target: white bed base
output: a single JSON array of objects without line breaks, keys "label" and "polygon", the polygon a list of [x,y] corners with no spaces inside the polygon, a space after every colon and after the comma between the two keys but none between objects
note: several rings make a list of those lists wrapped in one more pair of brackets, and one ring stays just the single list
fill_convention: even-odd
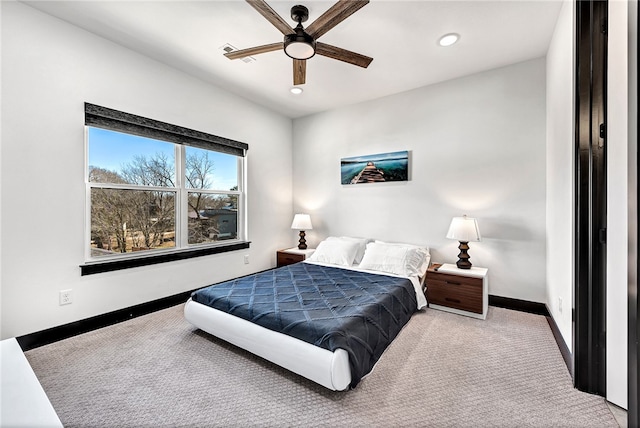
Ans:
[{"label": "white bed base", "polygon": [[265,328],[251,322],[188,299],[184,309],[185,318],[192,324],[202,330],[311,380],[329,389],[339,391],[346,390],[351,382],[351,377],[348,354],[343,348],[332,352],[295,338]]},{"label": "white bed base", "polygon": [[[189,299],[185,305],[184,312],[186,320],[202,330],[311,380],[329,389],[339,391],[346,390],[351,382],[351,375],[348,354],[344,349],[338,349],[333,352],[287,335],[273,331],[238,317],[199,303]],[[415,289],[419,310],[427,304],[422,288],[426,274],[421,278],[409,277]],[[382,275],[391,275],[386,273],[364,270],[355,267],[344,267],[340,268],[356,270]],[[428,267],[430,259],[429,255],[425,262]]]}]

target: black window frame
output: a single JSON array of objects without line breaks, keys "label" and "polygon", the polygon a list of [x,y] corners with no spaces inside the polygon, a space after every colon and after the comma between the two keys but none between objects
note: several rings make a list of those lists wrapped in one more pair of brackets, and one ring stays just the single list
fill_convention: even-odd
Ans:
[{"label": "black window frame", "polygon": [[[240,157],[246,157],[246,153],[249,148],[248,144],[234,140],[121,111],[85,102],[84,106],[85,114],[85,126],[95,127],[153,139],[215,151]],[[174,261],[249,248],[251,242],[241,239],[226,243],[217,243],[213,245],[204,245],[200,247],[178,248],[155,253],[98,261],[88,261],[80,265],[82,276]],[[242,195],[246,195],[246,183],[243,183]],[[246,204],[242,215],[246,223]],[[242,173],[246,178],[246,170]]]}]

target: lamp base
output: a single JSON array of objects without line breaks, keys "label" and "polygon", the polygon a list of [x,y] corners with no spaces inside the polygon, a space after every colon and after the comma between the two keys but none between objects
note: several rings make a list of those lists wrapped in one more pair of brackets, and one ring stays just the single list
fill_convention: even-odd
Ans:
[{"label": "lamp base", "polygon": [[459,247],[460,252],[458,255],[459,260],[457,261],[456,266],[460,269],[471,269],[472,263],[469,261],[470,257],[467,252],[469,248],[468,242],[463,241],[459,241],[460,243]]},{"label": "lamp base", "polygon": [[299,241],[298,249],[303,250],[307,249],[306,241],[305,236],[305,232],[301,230],[299,233],[300,238]]}]

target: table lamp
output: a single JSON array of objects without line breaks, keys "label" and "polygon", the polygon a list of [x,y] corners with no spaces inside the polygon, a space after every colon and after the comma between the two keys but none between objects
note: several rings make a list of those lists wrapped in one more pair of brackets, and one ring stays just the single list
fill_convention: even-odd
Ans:
[{"label": "table lamp", "polygon": [[458,255],[459,259],[456,264],[459,269],[469,269],[473,266],[469,260],[470,257],[467,252],[469,248],[468,243],[470,241],[480,241],[481,237],[478,226],[477,220],[474,218],[470,218],[465,215],[461,217],[454,217],[451,222],[448,232],[446,236],[449,239],[454,239],[460,242],[459,248],[460,252]]},{"label": "table lamp", "polygon": [[295,214],[291,227],[293,229],[300,230],[299,235],[300,238],[298,248],[302,250],[307,249],[305,237],[305,230],[312,230],[312,225],[309,214]]}]

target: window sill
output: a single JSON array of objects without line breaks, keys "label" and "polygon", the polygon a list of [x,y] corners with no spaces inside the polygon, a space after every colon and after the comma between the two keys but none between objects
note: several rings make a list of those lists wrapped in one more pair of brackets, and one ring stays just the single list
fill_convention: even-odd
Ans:
[{"label": "window sill", "polygon": [[157,264],[181,260],[221,253],[245,249],[250,247],[250,242],[242,241],[231,244],[179,251],[137,258],[132,258],[120,260],[90,263],[80,265],[81,271],[81,276],[89,275],[132,268]]}]

